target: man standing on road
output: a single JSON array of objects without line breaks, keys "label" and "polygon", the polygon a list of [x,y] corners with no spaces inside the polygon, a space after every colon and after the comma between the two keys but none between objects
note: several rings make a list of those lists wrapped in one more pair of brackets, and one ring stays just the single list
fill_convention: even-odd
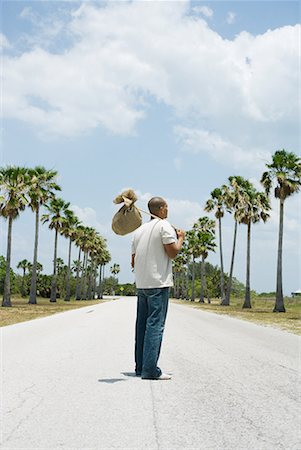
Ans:
[{"label": "man standing on road", "polygon": [[166,219],[168,214],[168,205],[162,197],[154,197],[148,202],[149,212],[157,217],[139,227],[135,232],[132,244],[132,268],[135,269],[137,293],[138,298],[137,305],[136,333],[135,342],[135,366],[136,375],[144,379],[169,380],[171,376],[163,373],[157,364],[159,358],[169,299],[169,288],[173,286],[172,267],[172,259],[176,257],[182,246],[185,234],[182,230],[175,230]]}]

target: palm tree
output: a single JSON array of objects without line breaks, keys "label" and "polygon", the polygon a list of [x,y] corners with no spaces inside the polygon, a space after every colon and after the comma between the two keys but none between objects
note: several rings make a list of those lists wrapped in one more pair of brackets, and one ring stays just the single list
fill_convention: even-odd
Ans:
[{"label": "palm tree", "polygon": [[[117,276],[120,271],[120,265],[116,263],[114,263],[113,266],[110,267],[110,272],[116,277],[116,281],[118,281],[117,278]],[[115,294],[114,290],[112,295],[116,295]]]},{"label": "palm tree", "polygon": [[65,214],[66,218],[66,220],[63,225],[61,230],[61,234],[67,238],[69,238],[68,259],[68,264],[66,282],[66,290],[65,301],[70,301],[70,286],[71,264],[71,255],[72,243],[75,238],[75,233],[76,227],[80,225],[80,221],[79,220],[75,215],[73,211],[69,210],[67,210]]},{"label": "palm tree", "polygon": [[2,304],[3,307],[11,307],[10,277],[11,257],[12,233],[12,226],[13,222],[25,208],[28,202],[26,197],[26,193],[28,186],[28,170],[23,167],[8,166],[7,168],[0,168],[0,187],[1,191],[0,200],[0,215],[8,220],[7,250],[6,265],[6,271],[4,287],[4,292]]},{"label": "palm tree", "polygon": [[29,176],[30,178],[28,194],[30,200],[29,205],[32,210],[35,214],[35,234],[34,249],[33,262],[30,291],[29,304],[36,304],[37,302],[36,294],[37,276],[37,266],[38,248],[39,232],[40,210],[41,205],[45,204],[50,198],[54,198],[54,192],[62,189],[56,184],[55,179],[57,176],[57,172],[53,170],[46,170],[43,166],[38,166],[33,169],[29,169]]},{"label": "palm tree", "polygon": [[192,258],[191,271],[191,296],[190,300],[193,301],[195,300],[195,260],[200,256],[199,245],[197,234],[196,230],[193,228],[193,229],[188,231],[185,236],[187,243],[189,253],[191,258]]},{"label": "palm tree", "polygon": [[221,272],[220,270],[221,282],[221,303],[222,305],[225,301],[224,275],[223,255],[222,244],[222,232],[221,219],[223,218],[224,214],[225,205],[223,188],[215,188],[211,193],[211,198],[207,200],[204,209],[207,212],[215,211],[215,216],[218,220],[219,226],[219,238],[220,260],[220,264]]},{"label": "palm tree", "polygon": [[88,299],[95,298],[96,284],[96,271],[98,262],[101,257],[103,252],[105,248],[105,240],[97,233],[96,233],[90,244],[89,252],[90,256],[90,273],[88,289]]},{"label": "palm tree", "polygon": [[283,242],[284,210],[284,204],[286,199],[300,190],[301,186],[301,158],[295,154],[282,149],[275,152],[272,158],[272,164],[265,164],[269,170],[263,173],[261,181],[267,194],[269,194],[273,184],[276,184],[274,193],[276,198],[278,198],[280,203],[279,218],[278,253],[277,262],[276,302],[273,311],[276,312],[285,312],[282,283],[282,264]]},{"label": "palm tree", "polygon": [[98,236],[98,234],[93,227],[83,227],[83,229],[80,228],[80,233],[77,237],[77,241],[81,248],[84,254],[81,277],[79,288],[76,295],[76,299],[78,300],[82,299],[87,300],[87,279],[88,271],[89,253],[90,251],[96,236]]},{"label": "palm tree", "polygon": [[98,293],[97,297],[98,299],[102,299],[103,297],[102,280],[103,282],[104,276],[104,271],[105,265],[111,261],[111,256],[108,250],[105,248],[103,251],[99,263],[100,261],[99,270],[99,276]]},{"label": "palm tree", "polygon": [[57,250],[58,236],[59,232],[62,228],[66,220],[66,213],[71,203],[66,203],[63,199],[59,198],[52,198],[49,203],[48,203],[43,206],[48,210],[48,214],[44,214],[41,219],[43,223],[49,222],[49,228],[55,230],[54,252],[53,267],[53,274],[51,286],[51,291],[50,302],[56,302],[57,286]]},{"label": "palm tree", "polygon": [[246,279],[245,300],[242,308],[251,308],[250,287],[250,257],[251,235],[251,224],[258,222],[262,219],[265,223],[269,217],[268,210],[271,209],[270,205],[269,200],[265,193],[256,191],[253,185],[250,182],[250,187],[244,191],[242,200],[237,209],[237,218],[239,222],[247,225],[247,250],[246,273]]},{"label": "palm tree", "polygon": [[208,293],[206,280],[205,267],[205,261],[210,251],[215,251],[216,244],[215,243],[215,222],[205,215],[204,217],[199,218],[197,222],[193,226],[196,233],[197,239],[197,245],[199,256],[201,256],[201,281],[200,302],[204,304],[204,293],[207,292],[208,303],[210,303],[209,293]]},{"label": "palm tree", "polygon": [[238,223],[237,210],[239,210],[240,204],[243,199],[243,195],[244,191],[250,188],[251,186],[249,181],[240,176],[231,176],[228,178],[230,186],[226,185],[223,186],[224,195],[224,199],[227,211],[233,213],[234,221],[234,228],[232,250],[231,258],[229,275],[226,292],[225,299],[221,304],[224,306],[229,306],[232,286],[234,264],[236,245]]},{"label": "palm tree", "polygon": [[21,291],[21,296],[24,297],[26,296],[25,291],[25,280],[26,270],[30,268],[28,267],[32,268],[28,265],[30,264],[28,260],[26,259],[24,259],[18,262],[20,263],[17,264],[17,268],[23,270],[22,280]]},{"label": "palm tree", "polygon": [[81,262],[82,244],[82,240],[84,233],[85,228],[83,225],[79,225],[74,232],[74,237],[75,245],[78,247],[79,251],[78,257],[76,265],[76,285],[75,298],[76,300],[80,300],[80,284],[81,286],[80,274],[83,270],[83,265]]},{"label": "palm tree", "polygon": [[114,276],[118,275],[118,274],[120,271],[120,265],[116,263],[114,263],[113,266],[110,267],[110,271]]}]

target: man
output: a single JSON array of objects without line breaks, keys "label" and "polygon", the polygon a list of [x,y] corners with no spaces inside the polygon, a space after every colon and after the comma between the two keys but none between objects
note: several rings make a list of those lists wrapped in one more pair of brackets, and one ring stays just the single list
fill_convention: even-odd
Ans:
[{"label": "man", "polygon": [[136,230],[132,244],[132,267],[135,271],[137,292],[138,299],[137,304],[136,334],[135,341],[135,351],[136,375],[144,379],[169,380],[171,376],[163,373],[157,364],[159,358],[163,333],[168,306],[169,294],[169,288],[173,286],[172,267],[172,259],[176,257],[182,246],[185,234],[183,230],[175,230],[166,219],[168,214],[168,205],[162,197],[154,197],[149,201],[148,206],[150,213],[156,216]]}]

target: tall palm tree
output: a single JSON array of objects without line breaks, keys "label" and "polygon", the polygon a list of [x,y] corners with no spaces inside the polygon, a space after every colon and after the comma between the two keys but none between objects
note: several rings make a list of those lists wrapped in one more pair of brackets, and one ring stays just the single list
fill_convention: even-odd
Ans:
[{"label": "tall palm tree", "polygon": [[23,270],[22,280],[21,291],[21,296],[24,297],[26,296],[25,291],[25,280],[26,270],[27,270],[32,267],[28,265],[30,264],[29,261],[26,259],[24,259],[18,262],[20,263],[17,264],[17,268]]},{"label": "tall palm tree", "polygon": [[100,257],[105,247],[105,240],[97,233],[96,232],[94,237],[91,241],[89,250],[90,258],[90,272],[88,288],[88,299],[94,298],[95,297],[95,293],[96,287],[95,289],[96,281],[96,271],[99,257]]},{"label": "tall palm tree", "polygon": [[76,300],[80,300],[80,284],[81,286],[80,274],[83,270],[83,265],[81,262],[82,244],[82,240],[84,233],[85,228],[83,225],[79,225],[74,232],[74,241],[79,250],[78,257],[75,270],[76,272],[76,285],[75,298]]},{"label": "tall palm tree", "polygon": [[215,211],[215,217],[217,218],[219,226],[219,238],[220,260],[220,267],[221,269],[220,273],[221,279],[221,303],[222,305],[225,301],[224,273],[223,257],[222,238],[222,228],[221,219],[223,218],[225,209],[224,193],[223,188],[215,188],[211,193],[211,198],[207,200],[204,209],[206,212],[210,212]]},{"label": "tall palm tree", "polygon": [[244,191],[252,187],[251,186],[250,182],[244,178],[240,176],[231,176],[228,178],[229,184],[223,186],[225,204],[227,208],[227,211],[233,213],[234,221],[234,228],[232,249],[230,267],[229,275],[225,297],[225,300],[221,304],[224,306],[229,306],[232,286],[234,264],[236,245],[238,222],[239,224],[237,212],[240,208],[240,204],[243,200]]},{"label": "tall palm tree", "polygon": [[295,154],[282,149],[275,152],[272,158],[272,163],[266,165],[269,170],[263,173],[261,181],[267,194],[269,194],[274,183],[276,185],[274,193],[275,197],[279,199],[280,206],[279,215],[279,226],[278,244],[277,267],[276,298],[273,312],[285,312],[285,309],[283,297],[282,276],[282,264],[283,242],[284,216],[284,204],[287,198],[299,191],[301,187],[301,158]]},{"label": "tall palm tree", "polygon": [[208,303],[210,303],[209,293],[208,293],[206,280],[205,267],[205,261],[210,251],[215,251],[216,244],[215,243],[215,222],[205,215],[204,217],[199,218],[197,222],[193,226],[194,231],[195,229],[197,240],[197,247],[199,256],[201,256],[201,281],[200,302],[204,304],[204,293],[207,292]]},{"label": "tall palm tree", "polygon": [[48,213],[43,215],[41,219],[42,223],[46,223],[49,222],[49,228],[55,230],[54,252],[53,267],[53,273],[51,287],[51,291],[50,302],[56,302],[57,286],[57,252],[58,236],[59,232],[62,228],[66,220],[66,212],[71,204],[66,202],[60,198],[52,198],[49,203],[47,203],[44,205],[48,212]]},{"label": "tall palm tree", "polygon": [[84,254],[80,284],[80,286],[76,298],[78,300],[82,299],[85,300],[87,299],[87,281],[88,271],[89,253],[94,242],[95,238],[98,234],[94,228],[90,227],[83,227],[80,235],[79,244]]},{"label": "tall palm tree", "polygon": [[6,265],[6,271],[4,287],[4,292],[2,304],[3,307],[11,307],[10,271],[11,263],[12,228],[13,221],[19,216],[20,212],[24,210],[28,202],[26,195],[28,184],[28,170],[24,167],[9,166],[5,168],[0,168],[0,187],[1,191],[0,200],[0,215],[8,220],[7,248]]},{"label": "tall palm tree", "polygon": [[80,225],[80,221],[75,215],[73,211],[67,210],[65,213],[66,220],[63,224],[61,231],[61,234],[67,238],[69,238],[68,255],[68,261],[66,281],[66,288],[65,301],[70,301],[70,287],[71,265],[71,257],[72,243],[75,238],[75,232],[76,228]]},{"label": "tall palm tree", "polygon": [[57,175],[57,171],[51,170],[47,170],[42,166],[38,166],[33,169],[29,169],[29,176],[30,178],[28,194],[30,200],[29,205],[32,210],[35,214],[35,234],[34,249],[33,262],[30,291],[29,304],[36,304],[37,302],[36,290],[37,280],[37,266],[38,248],[39,232],[40,210],[41,205],[45,204],[50,198],[54,198],[55,192],[61,190],[60,186],[55,181]]},{"label": "tall palm tree", "polygon": [[243,308],[251,308],[250,283],[250,258],[251,236],[251,224],[258,222],[262,219],[265,223],[269,216],[268,211],[271,209],[269,200],[265,193],[257,191],[251,183],[249,189],[245,190],[242,200],[238,207],[237,212],[237,217],[239,222],[247,225],[247,250],[246,273],[246,281],[245,298]]},{"label": "tall palm tree", "polygon": [[105,265],[109,263],[111,260],[111,256],[107,248],[105,248],[102,253],[100,260],[99,271],[99,280],[97,297],[98,299],[102,299],[103,297],[103,287],[104,271]]}]

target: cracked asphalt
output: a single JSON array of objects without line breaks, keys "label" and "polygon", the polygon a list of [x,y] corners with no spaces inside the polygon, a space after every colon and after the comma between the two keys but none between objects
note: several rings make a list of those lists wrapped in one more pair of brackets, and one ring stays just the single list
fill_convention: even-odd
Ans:
[{"label": "cracked asphalt", "polygon": [[160,362],[161,368],[174,376],[170,381],[141,380],[133,375],[134,330],[136,301],[132,298],[124,298],[10,326],[1,328],[2,367],[2,404],[1,449],[63,449],[98,450],[113,449],[196,450],[247,450],[301,449],[298,374],[300,375],[300,337],[286,332],[175,304],[170,304]]}]

